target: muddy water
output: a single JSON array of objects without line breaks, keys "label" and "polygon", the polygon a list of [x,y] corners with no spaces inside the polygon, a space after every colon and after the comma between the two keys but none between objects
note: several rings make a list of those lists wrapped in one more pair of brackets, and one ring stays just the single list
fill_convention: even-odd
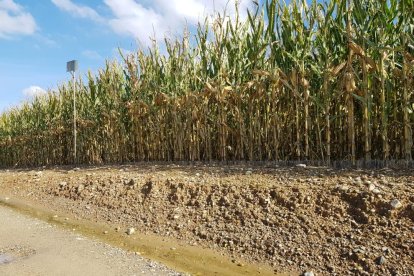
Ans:
[{"label": "muddy water", "polygon": [[[39,206],[30,205],[16,200],[7,200],[0,198],[0,205],[6,206],[24,214],[46,221],[51,224],[75,231],[89,237],[95,237],[107,243],[142,255],[149,258],[163,263],[176,270],[194,275],[275,275],[270,267],[266,266],[256,266],[233,260],[209,249],[200,248],[195,246],[189,246],[173,239],[138,233],[129,236],[124,233],[118,232],[108,225],[95,223],[89,221],[71,218],[64,214],[52,213],[44,208]],[[6,256],[4,256],[3,261],[7,261]],[[0,265],[2,261],[2,257],[0,256]]]}]

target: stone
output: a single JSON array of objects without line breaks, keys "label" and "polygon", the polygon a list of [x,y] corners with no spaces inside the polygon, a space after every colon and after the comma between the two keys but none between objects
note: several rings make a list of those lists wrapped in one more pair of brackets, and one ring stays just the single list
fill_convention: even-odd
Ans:
[{"label": "stone", "polygon": [[376,259],[376,264],[379,265],[383,265],[386,261],[386,260],[384,256],[381,256]]},{"label": "stone", "polygon": [[315,274],[311,271],[303,273],[303,276],[315,276]]},{"label": "stone", "polygon": [[297,164],[296,167],[301,168],[305,168],[308,166],[305,164]]},{"label": "stone", "polygon": [[372,191],[373,194],[380,194],[381,193],[379,189],[378,188],[374,188]]},{"label": "stone", "polygon": [[83,191],[85,187],[83,184],[80,184],[77,188],[77,192],[79,193]]},{"label": "stone", "polygon": [[394,209],[398,209],[402,207],[402,203],[397,199],[393,199],[390,203],[390,204],[393,210]]},{"label": "stone", "polygon": [[365,254],[365,247],[361,246],[361,247],[353,249],[353,252],[356,253]]},{"label": "stone", "polygon": [[126,232],[128,234],[126,235],[131,235],[135,233],[135,228],[131,228],[133,227],[129,228],[128,228]]},{"label": "stone", "polygon": [[374,184],[370,183],[368,187],[368,190],[371,192],[376,189],[376,186]]},{"label": "stone", "polygon": [[349,186],[345,185],[343,185],[339,187],[339,190],[345,192],[349,190]]},{"label": "stone", "polygon": [[248,170],[244,173],[247,175],[251,175],[252,173],[252,171],[250,170]]},{"label": "stone", "polygon": [[67,182],[63,182],[65,181],[61,182],[60,181],[59,185],[62,189],[64,187],[67,186]]}]

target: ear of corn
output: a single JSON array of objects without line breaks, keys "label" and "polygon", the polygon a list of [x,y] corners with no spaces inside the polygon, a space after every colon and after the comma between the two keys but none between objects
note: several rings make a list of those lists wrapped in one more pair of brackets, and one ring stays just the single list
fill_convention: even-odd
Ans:
[{"label": "ear of corn", "polygon": [[[411,162],[412,150],[414,47],[413,15],[414,5],[412,0],[366,1],[334,0],[323,3],[294,0],[287,4],[274,0],[270,0],[248,13],[245,19],[237,15],[232,20],[225,13],[199,24],[194,38],[185,31],[181,39],[166,39],[163,45],[154,44],[149,50],[138,50],[135,54],[123,55],[123,62],[110,62],[95,75],[88,73],[87,82],[76,80],[78,116],[78,162],[98,164],[100,163],[154,160],[203,160],[319,160],[329,164],[333,160],[404,159]],[[51,93],[0,115],[0,166],[37,166],[49,164],[68,164],[73,162],[72,122],[72,85],[67,83],[60,86],[57,93]]]}]

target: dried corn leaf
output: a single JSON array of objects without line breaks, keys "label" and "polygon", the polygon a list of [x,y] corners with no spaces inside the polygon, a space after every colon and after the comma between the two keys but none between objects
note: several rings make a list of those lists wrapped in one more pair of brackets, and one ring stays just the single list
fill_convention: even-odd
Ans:
[{"label": "dried corn leaf", "polygon": [[347,63],[346,62],[342,62],[342,63],[338,65],[335,67],[331,68],[330,72],[332,76],[336,76],[340,73]]},{"label": "dried corn leaf", "polygon": [[365,56],[365,53],[361,46],[358,45],[354,42],[350,42],[348,45],[354,53],[361,56]]}]

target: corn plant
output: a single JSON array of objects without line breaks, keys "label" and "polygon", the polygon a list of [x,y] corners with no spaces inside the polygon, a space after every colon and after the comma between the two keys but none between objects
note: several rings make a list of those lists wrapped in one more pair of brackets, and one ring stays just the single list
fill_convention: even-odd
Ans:
[{"label": "corn plant", "polygon": [[[218,14],[199,23],[193,36],[186,28],[177,39],[165,39],[162,44],[155,42],[147,49],[139,49],[133,54],[120,53],[121,61],[110,61],[96,74],[88,73],[85,77],[76,79],[78,116],[78,162],[90,164],[148,161],[239,161],[305,161],[329,164],[344,160],[354,165],[358,162],[401,160],[411,162],[413,150],[414,28],[414,0],[364,1],[343,0],[319,1],[292,0],[288,5],[284,1],[268,0],[248,11],[247,16]],[[38,166],[52,164],[71,164],[73,160],[72,128],[73,124],[72,83],[63,83],[56,91],[0,114],[0,165],[5,166]]]}]

